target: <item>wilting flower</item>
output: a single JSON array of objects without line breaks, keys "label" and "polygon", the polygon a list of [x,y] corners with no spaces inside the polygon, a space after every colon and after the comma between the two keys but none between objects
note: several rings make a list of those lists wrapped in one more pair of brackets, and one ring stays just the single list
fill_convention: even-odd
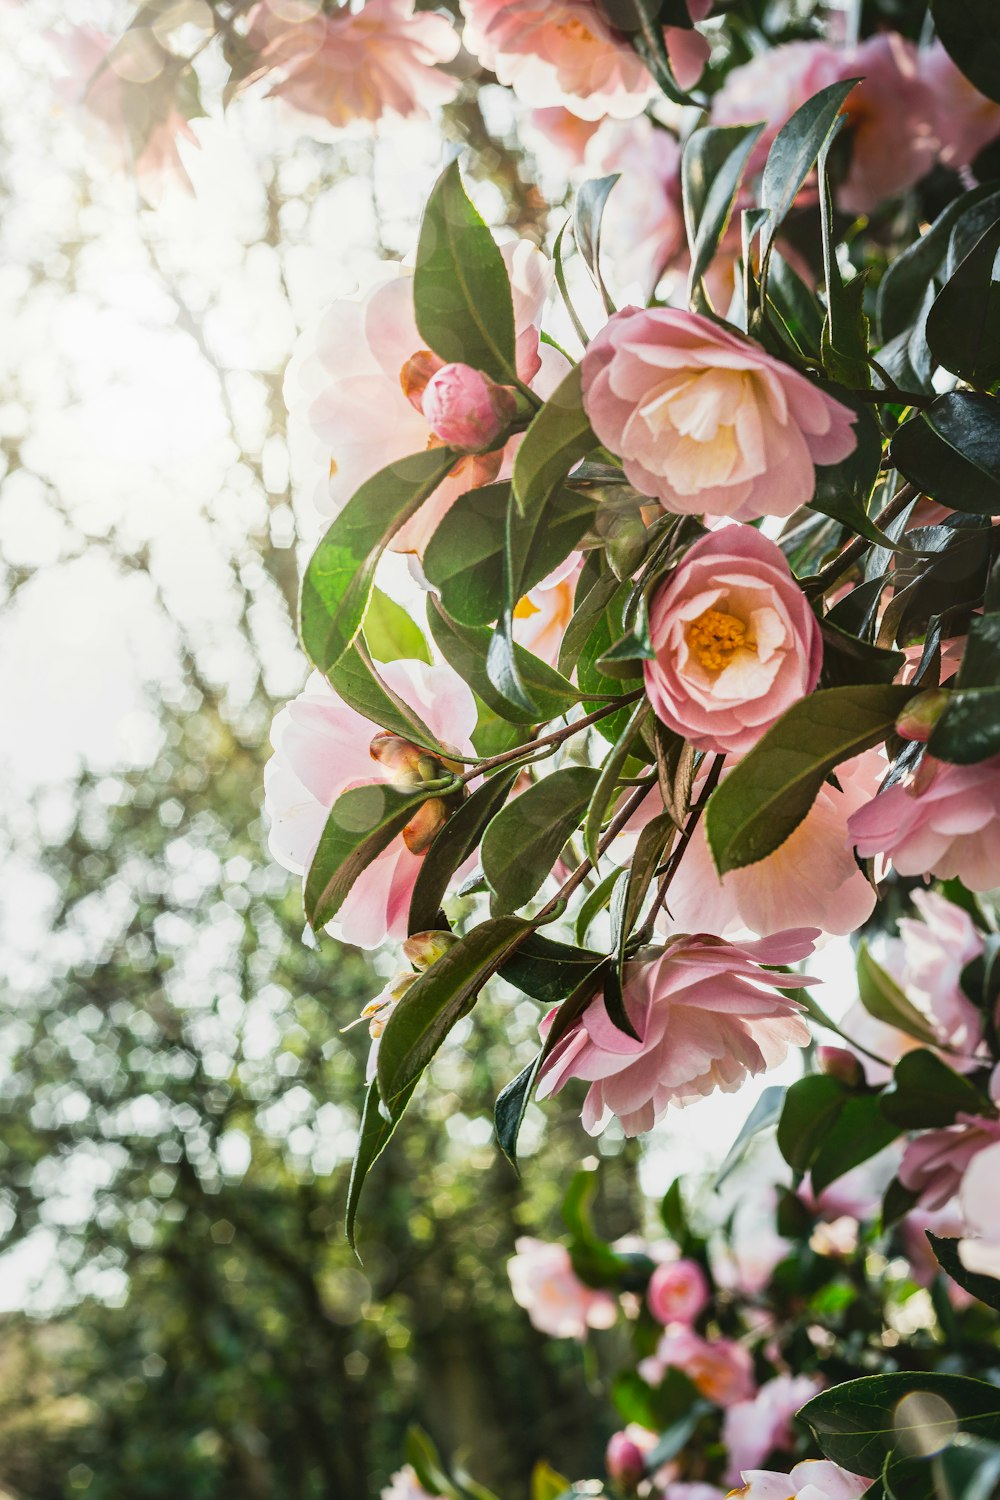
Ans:
[{"label": "wilting flower", "polygon": [[[641,113],[655,92],[652,78],[623,33],[609,23],[594,0],[460,0],[465,22],[464,41],[467,48],[526,104],[543,107],[561,105],[585,119],[629,118]],[[709,52],[708,42],[696,32],[673,27],[664,29],[666,44],[679,84],[686,89],[697,81]],[[705,0],[696,0],[688,8],[698,18],[711,7]]]},{"label": "wilting flower", "polygon": [[530,1237],[519,1237],[515,1243],[517,1254],[510,1259],[507,1266],[514,1299],[528,1314],[533,1326],[552,1337],[584,1339],[588,1329],[610,1328],[617,1317],[617,1302],[608,1292],[587,1287],[575,1274],[568,1249],[558,1242],[546,1242]]},{"label": "wilting flower", "polygon": [[930,91],[936,107],[936,130],[940,161],[954,168],[970,163],[982,148],[1000,135],[1000,105],[980,93],[953,62],[939,41],[935,40],[930,47],[920,52],[918,62],[920,76]]},{"label": "wilting flower", "polygon": [[259,56],[259,65],[244,82],[275,72],[281,75],[270,91],[303,112],[324,118],[339,128],[357,119],[376,121],[388,112],[402,118],[425,117],[428,109],[453,99],[460,83],[437,69],[436,64],[451,61],[460,49],[456,31],[445,17],[415,10],[413,0],[367,0],[361,11],[342,6],[331,14],[315,14],[297,21],[289,18],[288,8],[264,0],[254,9],[246,45]]},{"label": "wilting flower", "polygon": [[584,405],[599,440],[621,456],[628,481],[643,494],[656,495],[667,510],[751,520],[765,515],[786,516],[811,500],[815,490],[815,465],[839,462],[855,448],[855,414],[758,346],[697,314],[671,308],[627,309],[613,316],[587,349],[582,365]]},{"label": "wilting flower", "polygon": [[676,137],[643,115],[631,122],[605,121],[588,143],[584,160],[589,176],[622,174],[609,196],[602,221],[602,249],[613,268],[616,284],[623,288],[639,282],[644,296],[651,296],[663,274],[686,250],[680,175],[681,147]]},{"label": "wilting flower", "polygon": [[858,1500],[872,1484],[872,1480],[855,1475],[828,1460],[805,1460],[795,1466],[789,1474],[758,1470],[747,1470],[742,1473],[744,1486],[732,1492],[732,1497],[741,1497],[745,1500],[793,1500],[800,1495],[803,1500]]},{"label": "wilting flower", "polygon": [[729,1454],[728,1481],[737,1484],[743,1471],[753,1469],[773,1451],[791,1448],[795,1437],[791,1421],[799,1408],[816,1395],[822,1384],[814,1377],[783,1374],[765,1383],[751,1400],[736,1403],[727,1409],[724,1420],[723,1439]]},{"label": "wilting flower", "polygon": [[700,1265],[690,1258],[658,1265],[652,1274],[647,1290],[647,1305],[654,1318],[664,1326],[674,1323],[692,1324],[705,1307],[709,1298],[708,1282]]},{"label": "wilting flower", "polygon": [[[327,311],[319,328],[317,354],[325,372],[322,387],[309,406],[309,423],[330,456],[329,475],[316,499],[323,514],[335,515],[363,482],[392,461],[440,444],[421,405],[430,379],[445,363],[427,350],[414,322],[412,271],[396,264],[389,280],[380,283],[362,300],[337,300]],[[530,383],[543,368],[537,326],[550,284],[551,267],[540,251],[525,240],[501,248],[510,275],[515,317],[517,371],[521,379]],[[420,552],[458,494],[498,477],[505,455],[498,452],[463,457],[417,514],[397,532],[391,544],[394,550]],[[564,362],[555,350],[546,348],[545,355],[562,368]],[[294,391],[289,391],[289,406],[298,405]]]},{"label": "wilting flower", "polygon": [[900,875],[921,875],[929,873],[941,879],[959,878],[972,891],[988,891],[1000,884],[1000,756],[966,766],[939,762],[925,752],[916,773],[884,790],[853,814],[848,827],[860,857],[882,856]]},{"label": "wilting flower", "polygon": [[679,1368],[705,1397],[722,1408],[750,1399],[755,1387],[752,1358],[747,1348],[732,1340],[722,1338],[707,1340],[690,1328],[679,1326],[667,1330],[662,1336],[653,1358],[663,1370],[672,1367]]},{"label": "wilting flower", "polygon": [[698,927],[724,937],[749,931],[766,937],[790,925],[817,927],[827,933],[841,935],[854,931],[872,913],[876,894],[855,861],[847,825],[850,814],[870,796],[884,768],[884,761],[872,750],[837,767],[838,788],[824,782],[807,816],[777,849],[760,861],[718,877],[701,821],[697,826],[671,884],[667,905],[675,926]]},{"label": "wilting flower", "polygon": [[779,547],[752,527],[734,524],[700,539],[651,598],[649,620],[655,659],[643,663],[647,693],[657,717],[702,750],[739,753],[749,750],[771,724],[815,686],[822,666],[822,643],[818,624]]},{"label": "wilting flower", "polygon": [[389,1486],[382,1491],[381,1500],[433,1500],[430,1495],[419,1482],[415,1471],[410,1465],[406,1465],[392,1476]]},{"label": "wilting flower", "polygon": [[513,633],[515,642],[553,666],[557,663],[565,632],[573,613],[576,588],[583,565],[583,555],[575,552],[519,600],[514,610]]},{"label": "wilting flower", "polygon": [[[265,807],[271,821],[270,846],[272,854],[286,869],[305,875],[334,801],[349,788],[397,781],[400,773],[394,754],[385,754],[386,741],[371,722],[344,703],[324,679],[315,673],[304,690],[278,713],[271,731],[275,752],[265,770]],[[431,800],[415,817],[417,837],[407,840],[410,824],[359,875],[330,927],[346,940],[363,947],[375,947],[387,937],[405,937],[409,902],[427,844],[424,811],[437,812]],[[478,716],[471,689],[448,668],[412,661],[396,661],[379,668],[385,681],[422,719],[428,729],[448,747],[467,753]],[[427,754],[409,745],[408,751],[419,759]],[[372,757],[373,739],[384,758]]]},{"label": "wilting flower", "polygon": [[[792,963],[811,953],[815,931],[786,931],[766,941],[732,945],[704,935],[678,938],[653,961],[633,961],[625,967],[624,1004],[639,1040],[616,1027],[600,996],[558,1042],[541,1069],[538,1097],[558,1092],[571,1077],[591,1082],[583,1107],[583,1125],[592,1135],[600,1132],[614,1113],[629,1137],[650,1129],[671,1103],[680,1107],[717,1089],[732,1093],[746,1079],[782,1062],[790,1045],[805,1046],[810,1038],[800,1004],[777,992],[810,982],[798,975],[772,973],[760,966]],[[556,1011],[542,1021],[541,1032],[545,1036]]]}]

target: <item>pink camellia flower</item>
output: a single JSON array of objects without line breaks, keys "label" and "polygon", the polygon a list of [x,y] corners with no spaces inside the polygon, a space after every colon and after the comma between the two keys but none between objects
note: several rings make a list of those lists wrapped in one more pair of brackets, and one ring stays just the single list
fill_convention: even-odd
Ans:
[{"label": "pink camellia flower", "polygon": [[557,663],[565,632],[573,613],[576,588],[584,562],[582,554],[574,552],[519,600],[514,610],[513,633],[515,642],[554,667]]},{"label": "pink camellia flower", "polygon": [[[805,1046],[810,1038],[800,1004],[776,992],[811,982],[803,976],[771,973],[761,966],[796,962],[812,951],[815,930],[786,931],[768,940],[732,945],[703,934],[677,938],[656,959],[627,964],[623,1000],[639,1040],[616,1028],[601,997],[592,1002],[571,1029],[559,1040],[540,1071],[539,1098],[559,1091],[571,1077],[591,1082],[583,1107],[583,1124],[590,1134],[599,1134],[614,1113],[629,1137],[650,1129],[670,1105],[682,1106],[717,1089],[732,1093],[746,1079],[782,1062],[790,1045]],[[540,1030],[545,1036],[555,1011],[543,1020]]]},{"label": "pink camellia flower", "polygon": [[514,418],[516,411],[516,394],[512,388],[495,383],[478,370],[461,363],[443,365],[430,378],[423,392],[421,409],[433,432],[444,444],[465,452],[481,452],[493,447]]},{"label": "pink camellia flower", "polygon": [[782,1374],[762,1385],[752,1399],[736,1403],[727,1409],[724,1420],[723,1439],[729,1455],[727,1477],[730,1484],[737,1484],[743,1471],[756,1468],[772,1451],[790,1449],[795,1441],[792,1420],[798,1410],[822,1388],[822,1382],[813,1377]]},{"label": "pink camellia flower", "polygon": [[651,598],[649,620],[655,659],[643,663],[648,697],[658,718],[703,750],[742,754],[791,706],[814,689],[822,667],[822,643],[818,623],[778,546],[751,526],[729,525],[700,539]]},{"label": "pink camellia flower", "polygon": [[667,510],[682,513],[706,513],[748,521],[765,515],[786,516],[810,501],[815,491],[815,465],[837,463],[855,448],[855,414],[752,342],[700,315],[679,309],[630,307],[613,316],[589,346],[582,363],[584,405],[599,440],[621,457],[627,478],[640,493],[658,497]]},{"label": "pink camellia flower", "polygon": [[[943,1209],[963,1186],[970,1164],[978,1154],[1000,1141],[1000,1118],[959,1113],[954,1125],[923,1131],[908,1143],[897,1174],[904,1187],[918,1194],[920,1206],[932,1212]],[[993,1086],[995,1103],[1000,1090],[1000,1080],[995,1073]]]},{"label": "pink camellia flower", "polygon": [[602,250],[614,272],[615,284],[624,289],[637,282],[646,298],[653,294],[665,270],[685,254],[687,242],[684,224],[680,177],[681,147],[676,137],[643,115],[631,122],[608,121],[603,123],[586,147],[585,164],[590,176],[621,174],[608,199],[602,223]]},{"label": "pink camellia flower", "polygon": [[[656,92],[651,76],[624,34],[611,25],[594,0],[461,0],[466,48],[527,104],[540,107],[561,105],[585,119],[630,118],[640,114]],[[666,44],[679,85],[688,89],[697,81],[710,51],[707,41],[696,31],[665,27]],[[696,0],[688,5],[691,14],[699,18],[710,9],[710,0]]]},{"label": "pink camellia flower", "polygon": [[451,101],[459,87],[459,81],[439,71],[436,65],[453,60],[459,49],[459,38],[449,21],[440,15],[415,11],[413,0],[367,0],[362,10],[340,7],[331,14],[313,14],[297,20],[290,15],[289,7],[263,0],[253,12],[246,45],[259,56],[260,64],[243,83],[276,71],[282,75],[269,91],[305,113],[321,117],[340,128],[357,119],[376,121],[388,112],[403,118],[426,117],[429,108]]},{"label": "pink camellia flower", "polygon": [[966,766],[938,762],[925,752],[915,773],[883,791],[850,817],[849,830],[861,858],[883,857],[900,875],[933,875],[942,880],[957,877],[972,891],[989,891],[1000,885],[1000,756]]},{"label": "pink camellia flower", "polygon": [[940,160],[946,165],[954,167],[969,164],[980,150],[1000,134],[1000,105],[980,93],[953,62],[939,41],[935,40],[930,47],[920,52],[918,60],[919,73],[934,98],[936,109],[936,126]]},{"label": "pink camellia flower", "polygon": [[805,1460],[794,1467],[789,1474],[759,1470],[745,1470],[741,1476],[745,1484],[739,1489],[732,1491],[732,1496],[748,1500],[794,1500],[797,1496],[804,1500],[858,1500],[870,1487],[873,1481],[853,1474],[829,1460]]},{"label": "pink camellia flower", "polygon": [[645,1474],[646,1455],[655,1448],[659,1440],[656,1434],[634,1423],[630,1423],[624,1430],[614,1433],[608,1443],[605,1454],[605,1465],[608,1476],[614,1483],[627,1491],[633,1491]]},{"label": "pink camellia flower", "polygon": [[[265,770],[265,807],[271,822],[269,841],[272,854],[286,869],[305,875],[334,801],[349,788],[392,782],[397,772],[390,757],[373,759],[373,741],[383,740],[374,725],[342,701],[323,677],[313,674],[302,693],[278,713],[271,731],[275,752]],[[423,838],[406,840],[409,826],[359,875],[329,929],[345,941],[372,949],[387,937],[405,938],[409,903],[425,849]],[[394,661],[379,668],[385,681],[420,716],[427,727],[449,747],[471,753],[470,737],[478,719],[472,690],[449,668],[412,661]],[[400,741],[395,748],[421,755]]]},{"label": "pink camellia flower", "polygon": [[433,1500],[430,1495],[419,1482],[415,1471],[410,1465],[406,1465],[392,1476],[389,1486],[382,1491],[380,1500]]},{"label": "pink camellia flower", "polygon": [[677,1326],[665,1331],[657,1347],[655,1358],[666,1368],[675,1367],[681,1369],[704,1396],[720,1407],[727,1408],[752,1397],[755,1386],[752,1357],[744,1346],[732,1340],[722,1338],[707,1340],[688,1327]]},{"label": "pink camellia flower", "polygon": [[757,173],[763,168],[770,147],[780,128],[800,105],[836,79],[839,55],[837,49],[822,41],[795,41],[764,50],[744,64],[734,68],[727,74],[724,84],[713,97],[711,105],[711,122],[718,126],[764,123],[765,128],[754,147],[749,162],[750,173]]},{"label": "pink camellia flower", "polygon": [[[415,324],[411,269],[398,265],[362,300],[341,300],[330,305],[319,328],[317,355],[323,370],[322,387],[309,403],[309,424],[331,454],[328,474],[316,501],[323,514],[336,515],[363,482],[394,460],[440,444],[421,404],[431,378],[444,363],[426,349]],[[529,383],[548,370],[556,380],[566,366],[562,356],[548,346],[539,349],[538,324],[551,280],[551,265],[533,244],[523,241],[500,247],[510,274],[515,319],[517,368],[520,379]],[[444,514],[459,494],[496,478],[504,462],[504,452],[464,456],[412,519],[392,538],[392,550],[421,552]],[[290,407],[299,405],[294,389],[287,393]],[[307,365],[298,365],[303,377],[312,373]]]},{"label": "pink camellia flower", "polygon": [[975,1155],[966,1170],[959,1193],[959,1204],[968,1237],[962,1239],[959,1246],[959,1256],[966,1269],[972,1272],[1000,1278],[1000,1196],[995,1189],[1000,1173],[1000,1143],[994,1143]]},{"label": "pink camellia flower", "polygon": [[654,1318],[664,1326],[675,1323],[692,1324],[707,1305],[709,1298],[709,1287],[704,1272],[697,1262],[688,1258],[658,1265],[652,1274],[647,1290],[647,1305]]},{"label": "pink camellia flower", "polygon": [[588,1287],[575,1274],[568,1249],[558,1242],[544,1242],[531,1237],[519,1237],[515,1243],[517,1254],[508,1261],[507,1268],[515,1301],[526,1311],[533,1326],[552,1337],[584,1339],[588,1329],[604,1329],[612,1326],[617,1316],[617,1303],[610,1293]]},{"label": "pink camellia flower", "polygon": [[717,1486],[699,1481],[679,1481],[668,1484],[663,1492],[663,1500],[726,1500],[725,1493]]},{"label": "pink camellia flower", "polygon": [[849,815],[870,796],[884,770],[884,761],[872,750],[837,767],[838,789],[825,782],[805,819],[776,850],[761,861],[718,877],[701,820],[685,852],[669,891],[668,906],[673,923],[683,928],[696,926],[726,938],[750,931],[766,938],[790,925],[817,927],[829,934],[843,935],[852,932],[872,913],[876,895],[854,860],[848,828]]}]

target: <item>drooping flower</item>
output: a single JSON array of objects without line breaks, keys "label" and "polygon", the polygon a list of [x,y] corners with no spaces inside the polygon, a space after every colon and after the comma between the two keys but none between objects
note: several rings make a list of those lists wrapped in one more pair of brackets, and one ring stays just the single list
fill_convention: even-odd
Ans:
[{"label": "drooping flower", "polygon": [[744,753],[794,703],[810,692],[818,680],[822,663],[822,643],[818,624],[779,547],[752,527],[734,524],[701,538],[651,598],[649,617],[655,659],[643,663],[647,693],[657,717],[704,751]]},{"label": "drooping flower", "polygon": [[758,862],[718,877],[701,821],[697,826],[671,884],[667,903],[672,923],[683,928],[697,926],[725,937],[751,932],[766,937],[792,924],[819,928],[826,933],[841,935],[854,931],[872,913],[876,894],[854,860],[847,819],[872,792],[885,766],[876,752],[867,752],[837,768],[838,788],[824,782],[807,816],[777,849]]},{"label": "drooping flower", "polygon": [[315,13],[297,18],[288,7],[263,0],[254,10],[246,39],[248,48],[259,55],[259,65],[245,82],[273,73],[280,75],[270,91],[298,109],[342,127],[354,120],[376,121],[388,113],[404,118],[426,117],[428,110],[452,100],[460,83],[435,66],[453,60],[459,49],[458,35],[445,17],[428,12],[415,12],[414,0],[367,0],[362,10],[342,6],[330,14]]},{"label": "drooping flower", "polygon": [[668,511],[726,516],[739,520],[788,515],[811,499],[815,491],[815,465],[836,463],[855,448],[855,414],[760,347],[700,315],[674,308],[626,309],[613,316],[588,347],[582,364],[584,405],[598,438],[622,459],[627,478],[640,493],[657,497]]},{"label": "drooping flower", "polygon": [[677,1261],[661,1263],[653,1272],[647,1290],[647,1305],[654,1318],[664,1326],[675,1323],[692,1324],[708,1303],[709,1287],[704,1272],[698,1263],[690,1259],[681,1259]]},{"label": "drooping flower", "polygon": [[940,159],[945,165],[956,167],[969,164],[982,148],[1000,135],[1000,105],[979,92],[954,63],[939,41],[935,40],[930,47],[920,51],[918,62],[920,76],[931,92],[936,107],[936,132]]},{"label": "drooping flower", "polygon": [[749,1470],[742,1472],[743,1486],[731,1492],[733,1497],[740,1497],[744,1500],[793,1500],[800,1496],[805,1500],[858,1500],[869,1488],[873,1481],[853,1474],[829,1460],[806,1460],[796,1465],[788,1474],[771,1471]]},{"label": "drooping flower", "polygon": [[[593,1001],[556,1045],[540,1071],[539,1098],[559,1091],[573,1077],[591,1082],[583,1107],[583,1125],[592,1135],[600,1132],[614,1113],[628,1136],[649,1130],[671,1104],[682,1106],[717,1089],[732,1093],[745,1079],[781,1062],[790,1046],[804,1046],[810,1040],[800,1004],[776,992],[810,982],[798,975],[775,975],[760,966],[795,962],[811,952],[816,931],[787,931],[765,941],[733,945],[702,934],[677,939],[652,961],[634,961],[625,967],[624,1004],[639,1040],[618,1029],[608,1013],[603,996]],[[544,1036],[556,1012],[552,1011],[541,1024]]]},{"label": "drooping flower", "polygon": [[723,1408],[750,1399],[755,1387],[752,1358],[747,1348],[733,1340],[722,1338],[706,1339],[688,1327],[676,1326],[665,1331],[658,1344],[654,1358],[663,1369],[675,1367],[683,1371],[703,1396]]},{"label": "drooping flower", "polygon": [[988,891],[1000,885],[1000,756],[966,766],[939,762],[925,752],[915,773],[889,787],[853,813],[849,824],[851,836],[861,858],[883,857],[900,875],[933,875],[942,880],[957,877],[972,891]]},{"label": "drooping flower", "polygon": [[[590,121],[603,117],[630,118],[641,113],[656,91],[651,76],[624,34],[609,23],[594,0],[461,0],[465,46],[525,103],[539,107],[562,106]],[[695,31],[671,27],[665,29],[665,40],[679,84],[687,89],[697,81],[709,52],[708,42]],[[703,16],[710,6],[701,0],[689,6],[692,15]]]},{"label": "drooping flower", "polygon": [[420,1483],[412,1466],[407,1464],[392,1476],[389,1486],[382,1491],[381,1500],[432,1500],[430,1494]]},{"label": "drooping flower", "polygon": [[782,1374],[763,1384],[752,1399],[734,1404],[727,1409],[724,1420],[723,1440],[728,1451],[727,1478],[731,1484],[738,1484],[742,1473],[756,1468],[772,1451],[790,1449],[794,1440],[793,1418],[798,1409],[821,1390],[821,1382],[814,1377]]},{"label": "drooping flower", "polygon": [[534,1327],[552,1337],[584,1339],[588,1329],[610,1328],[617,1317],[617,1303],[610,1293],[588,1287],[575,1274],[568,1249],[558,1242],[546,1242],[530,1237],[519,1237],[515,1243],[517,1254],[508,1261],[507,1268],[515,1301],[527,1312]]},{"label": "drooping flower", "polygon": [[[271,731],[275,752],[265,770],[265,807],[271,822],[269,840],[272,854],[287,870],[305,875],[334,801],[349,788],[390,783],[399,775],[391,756],[373,759],[372,740],[382,740],[376,726],[342,701],[322,676],[314,674],[303,691],[278,713]],[[329,929],[360,947],[375,947],[387,937],[405,938],[409,903],[426,846],[423,838],[410,839],[417,852],[407,844],[406,829],[360,873]],[[412,661],[395,661],[379,669],[386,683],[420,716],[425,724],[446,746],[467,754],[478,714],[470,688],[448,668]]]},{"label": "drooping flower", "polygon": [[514,641],[554,667],[557,663],[565,632],[573,613],[576,588],[584,561],[581,554],[575,552],[520,599],[514,609],[513,633]]}]

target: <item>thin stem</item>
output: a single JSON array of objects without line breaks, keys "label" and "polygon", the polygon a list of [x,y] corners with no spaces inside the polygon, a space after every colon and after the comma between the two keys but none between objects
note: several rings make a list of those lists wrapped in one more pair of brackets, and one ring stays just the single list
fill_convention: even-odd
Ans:
[{"label": "thin stem", "polygon": [[[656,782],[655,772],[642,785],[637,786],[608,826],[598,845],[598,855],[603,854],[616,836],[620,833]],[[533,920],[537,923],[552,915],[579,887],[594,866],[588,857],[573,872],[557,893],[546,904]]]},{"label": "thin stem", "polygon": [[891,385],[881,389],[869,388],[855,389],[849,387],[849,393],[853,399],[863,403],[885,404],[889,402],[923,409],[930,407],[937,396],[903,390]]},{"label": "thin stem", "polygon": [[[856,537],[841,553],[815,575],[803,580],[803,586],[815,593],[825,593],[853,563],[862,557],[866,549],[871,544],[866,537]],[[874,518],[874,524],[882,529],[900,514],[919,493],[914,486],[907,482]]]},{"label": "thin stem", "polygon": [[640,688],[617,698],[614,703],[593,712],[535,740],[479,762],[469,771],[458,778],[458,784],[464,784],[485,772],[524,758],[526,764],[531,764],[537,758],[533,752],[546,747],[555,747],[575,734],[642,697],[644,690]]}]

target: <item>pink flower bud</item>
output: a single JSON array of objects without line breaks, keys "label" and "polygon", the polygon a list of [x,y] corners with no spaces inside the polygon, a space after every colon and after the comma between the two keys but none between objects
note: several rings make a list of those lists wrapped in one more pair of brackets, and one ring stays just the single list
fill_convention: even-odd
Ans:
[{"label": "pink flower bud", "polygon": [[928,740],[937,722],[949,701],[949,694],[947,690],[938,688],[929,690],[919,694],[909,702],[896,719],[895,727],[900,736],[908,740],[924,743]]},{"label": "pink flower bud", "polygon": [[675,1323],[691,1324],[703,1310],[709,1299],[709,1290],[707,1280],[700,1266],[692,1260],[683,1259],[676,1262],[659,1265],[652,1274],[647,1291],[647,1302],[652,1315],[664,1326]]},{"label": "pink flower bud", "polygon": [[865,1081],[864,1070],[858,1057],[848,1049],[836,1046],[822,1045],[817,1048],[817,1061],[822,1072],[837,1079],[848,1087],[860,1087]]},{"label": "pink flower bud", "polygon": [[385,768],[393,785],[406,788],[417,786],[424,782],[438,779],[442,774],[442,764],[427,751],[389,731],[381,731],[371,740],[370,751],[372,758]]},{"label": "pink flower bud", "polygon": [[607,1446],[605,1460],[608,1476],[616,1484],[627,1490],[634,1490],[644,1475],[645,1469],[643,1453],[633,1438],[622,1430],[613,1434]]},{"label": "pink flower bud", "polygon": [[422,411],[433,432],[445,443],[461,451],[476,452],[493,448],[516,414],[516,395],[510,388],[496,384],[478,370],[464,364],[454,363],[445,366],[432,375],[423,392]]},{"label": "pink flower bud", "polygon": [[408,850],[414,854],[424,854],[449,817],[449,808],[441,798],[431,798],[423,804],[402,830],[402,838]]},{"label": "pink flower bud", "polygon": [[421,972],[429,968],[459,940],[453,932],[432,930],[413,934],[402,945],[404,954],[417,970]]}]

